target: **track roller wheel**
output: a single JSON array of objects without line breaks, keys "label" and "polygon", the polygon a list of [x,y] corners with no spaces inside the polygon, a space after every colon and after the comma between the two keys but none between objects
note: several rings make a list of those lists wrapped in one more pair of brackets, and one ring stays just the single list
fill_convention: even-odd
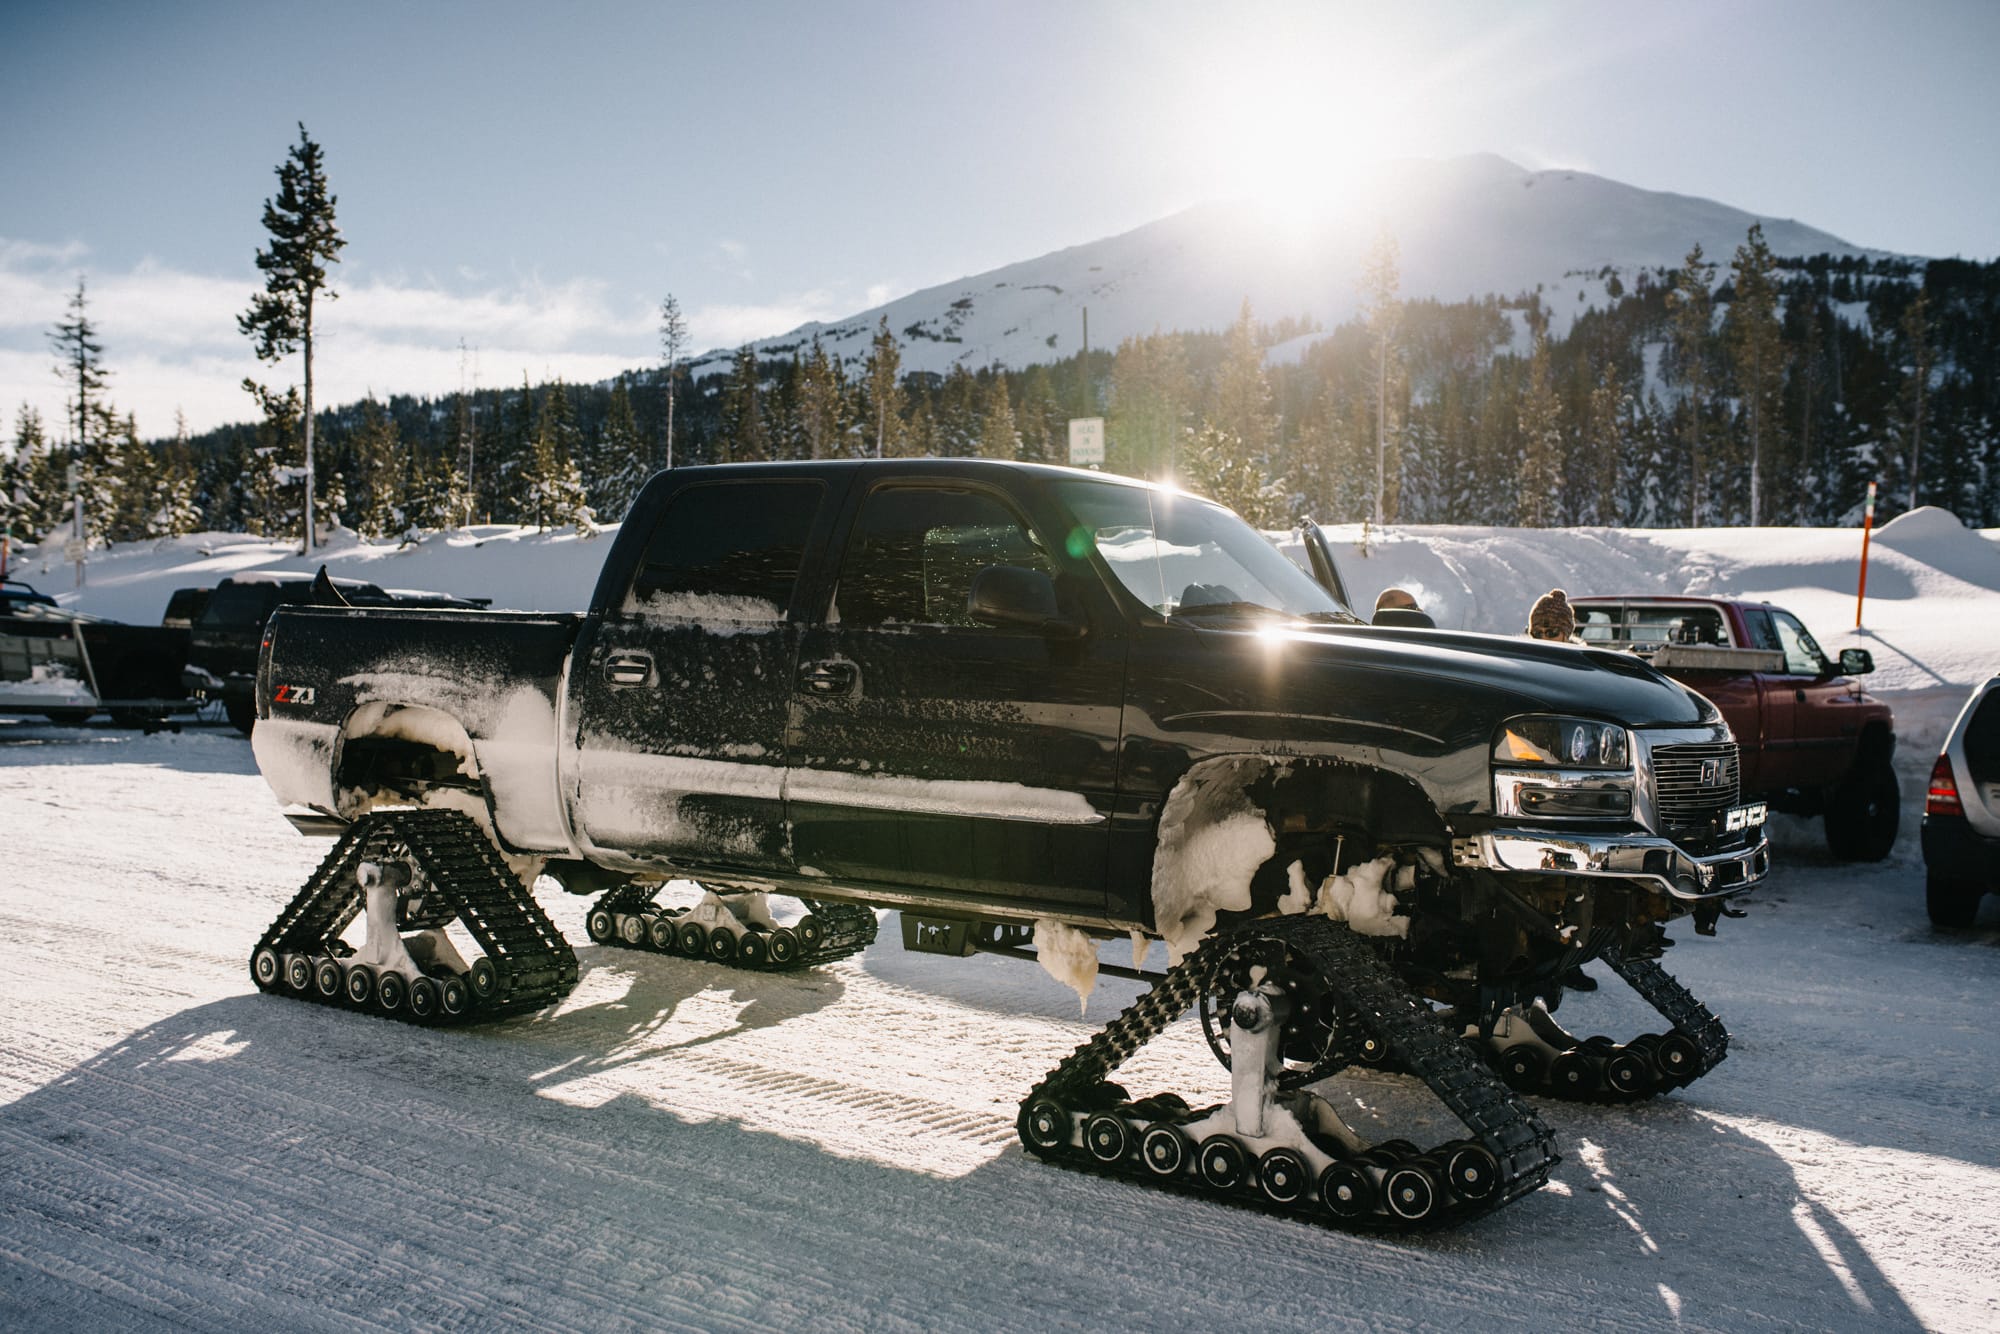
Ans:
[{"label": "track roller wheel", "polygon": [[709,934],[707,929],[698,922],[683,920],[678,927],[676,935],[681,953],[693,958],[702,958],[707,956]]},{"label": "track roller wheel", "polygon": [[461,977],[449,976],[437,980],[439,1007],[444,1015],[454,1017],[463,1014],[469,1007],[471,999],[469,986]]},{"label": "track roller wheel", "polygon": [[1438,1208],[1441,1196],[1431,1170],[1421,1162],[1411,1161],[1391,1170],[1384,1179],[1383,1194],[1385,1204],[1396,1217],[1408,1222],[1419,1222],[1431,1216]]},{"label": "track roller wheel", "polygon": [[1655,1082],[1652,1066],[1643,1053],[1627,1049],[1619,1051],[1605,1064],[1604,1077],[1607,1084],[1613,1091],[1632,1098],[1642,1096],[1654,1090]]},{"label": "track roller wheel", "polygon": [[1365,1215],[1373,1210],[1376,1199],[1376,1190],[1372,1180],[1364,1170],[1351,1163],[1333,1163],[1321,1173],[1318,1188],[1321,1201],[1332,1213],[1341,1218],[1353,1218]]},{"label": "track roller wheel", "polygon": [[302,993],[311,989],[313,978],[313,961],[306,955],[285,955],[284,960],[284,971],[285,983],[291,990]]},{"label": "track roller wheel", "polygon": [[440,1005],[439,987],[430,977],[420,977],[408,983],[408,1003],[411,1014],[421,1020],[429,1019],[438,1012]]},{"label": "track roller wheel", "polygon": [[708,932],[706,956],[717,962],[728,963],[735,961],[738,951],[738,939],[736,933],[726,927],[719,926]]},{"label": "track roller wheel", "polygon": [[322,997],[329,1000],[337,999],[343,993],[344,983],[342,969],[338,962],[330,958],[322,959],[314,966],[314,989]]},{"label": "track roller wheel", "polygon": [[382,972],[377,979],[375,1000],[378,1006],[384,1013],[394,1013],[402,1007],[408,995],[409,983],[397,972]]},{"label": "track roller wheel", "polygon": [[750,929],[737,938],[737,961],[745,967],[762,967],[769,957],[768,944],[765,933]]},{"label": "track roller wheel", "polygon": [[354,964],[344,968],[344,990],[350,1004],[359,1007],[367,1006],[374,997],[376,989],[376,978],[373,970],[366,965]]},{"label": "track roller wheel", "polygon": [[1125,1157],[1130,1147],[1131,1139],[1130,1131],[1122,1117],[1112,1112],[1099,1112],[1089,1117],[1084,1126],[1084,1144],[1094,1159],[1106,1163],[1117,1163]]},{"label": "track roller wheel", "polygon": [[277,986],[283,971],[283,964],[275,949],[265,946],[254,951],[250,963],[251,976],[255,985],[264,990],[272,990]]},{"label": "track roller wheel", "polygon": [[1178,1176],[1187,1164],[1191,1151],[1188,1137],[1176,1126],[1165,1122],[1152,1125],[1144,1133],[1141,1143],[1141,1157],[1147,1169],[1155,1175],[1166,1177]]},{"label": "track roller wheel", "polygon": [[648,921],[647,938],[653,950],[663,953],[675,953],[677,948],[676,922],[672,918],[662,915],[655,915]]},{"label": "track roller wheel", "polygon": [[1696,1077],[1700,1071],[1700,1052],[1693,1040],[1680,1033],[1664,1035],[1655,1051],[1655,1059],[1665,1078],[1676,1083],[1683,1083]]},{"label": "track roller wheel", "polygon": [[1226,1134],[1219,1133],[1202,1140],[1197,1157],[1198,1169],[1203,1179],[1212,1187],[1220,1191],[1232,1190],[1241,1184],[1248,1176],[1249,1162],[1247,1152],[1237,1140]]},{"label": "track roller wheel", "polygon": [[1312,1175],[1302,1155],[1290,1148],[1278,1147],[1265,1152],[1258,1160],[1257,1171],[1259,1186],[1265,1197],[1275,1203],[1289,1205],[1301,1200],[1313,1184]]},{"label": "track roller wheel", "polygon": [[467,985],[474,999],[483,1001],[491,998],[498,992],[499,978],[496,967],[489,958],[482,956],[471,963],[465,978]]},{"label": "track roller wheel", "polygon": [[1604,1035],[1594,1035],[1582,1041],[1581,1047],[1584,1051],[1600,1057],[1609,1057],[1618,1050],[1618,1045],[1614,1039]]},{"label": "track roller wheel", "polygon": [[1049,1097],[1035,1098],[1024,1110],[1020,1125],[1023,1137],[1032,1148],[1045,1153],[1068,1145],[1071,1126],[1070,1114],[1060,1103]]},{"label": "track roller wheel", "polygon": [[1578,1048],[1564,1053],[1555,1060],[1550,1069],[1550,1082],[1554,1089],[1569,1096],[1583,1096],[1596,1092],[1600,1087],[1600,1078],[1596,1058],[1584,1048]]},{"label": "track roller wheel", "polygon": [[1387,1041],[1378,1036],[1371,1034],[1363,1037],[1357,1045],[1356,1052],[1358,1060],[1364,1065],[1379,1066],[1386,1064],[1391,1059],[1392,1051]]},{"label": "track roller wheel", "polygon": [[1509,1047],[1499,1055],[1498,1069],[1505,1083],[1517,1090],[1532,1090],[1540,1087],[1548,1068],[1548,1058],[1540,1049],[1526,1044]]},{"label": "track roller wheel", "polygon": [[803,947],[808,950],[815,950],[823,943],[825,935],[824,925],[816,915],[809,913],[799,919],[792,929]]},{"label": "track roller wheel", "polygon": [[1452,1192],[1465,1201],[1480,1201],[1490,1197],[1500,1178],[1499,1165],[1490,1152],[1480,1145],[1465,1143],[1455,1148],[1447,1157],[1445,1175]]},{"label": "track roller wheel", "polygon": [[598,907],[592,909],[586,917],[586,930],[592,941],[598,944],[607,944],[617,935],[617,925],[615,917],[608,909]]},{"label": "track roller wheel", "polygon": [[648,923],[646,918],[639,914],[619,914],[616,919],[619,938],[628,946],[641,947],[648,937]]},{"label": "track roller wheel", "polygon": [[780,927],[768,933],[766,941],[770,963],[778,967],[787,967],[800,956],[800,937],[789,927]]}]

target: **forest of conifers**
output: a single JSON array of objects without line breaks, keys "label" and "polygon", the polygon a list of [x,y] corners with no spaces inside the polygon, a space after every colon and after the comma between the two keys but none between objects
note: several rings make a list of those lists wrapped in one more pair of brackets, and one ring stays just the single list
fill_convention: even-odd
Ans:
[{"label": "forest of conifers", "polygon": [[[860,455],[974,455],[1065,462],[1068,418],[1105,417],[1109,471],[1175,479],[1272,527],[1299,520],[1477,524],[1662,526],[1856,523],[1868,481],[1882,484],[1882,517],[1914,503],[1942,505],[1973,526],[2000,526],[2000,263],[1839,258],[1748,261],[1733,264],[1602,275],[1609,305],[1551,318],[1556,295],[1388,303],[1308,341],[1296,317],[1264,325],[1250,309],[1227,331],[1161,333],[1051,364],[900,374],[897,338],[884,325],[867,364],[843,366],[815,342],[738,353],[729,371],[675,384],[674,464]],[[667,372],[656,366],[593,385],[563,383],[339,405],[316,414],[320,513],[370,537],[477,522],[616,522],[646,476],[666,462]],[[83,453],[95,535],[117,541],[197,528],[285,534],[299,530],[297,400],[268,399],[264,421],[149,443],[108,413]],[[14,527],[46,530],[65,510],[66,440],[23,409],[4,493],[24,496]],[[1377,509],[1377,442],[1385,481]]]}]

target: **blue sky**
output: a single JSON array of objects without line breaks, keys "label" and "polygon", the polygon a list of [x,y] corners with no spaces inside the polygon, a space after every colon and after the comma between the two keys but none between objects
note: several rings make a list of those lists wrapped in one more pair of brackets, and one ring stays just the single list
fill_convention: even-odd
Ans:
[{"label": "blue sky", "polygon": [[1206,199],[1253,193],[1307,199],[1367,158],[1494,151],[1529,166],[1568,166],[1807,222],[1859,244],[1919,254],[2000,255],[2000,154],[1987,145],[1999,114],[2000,4],[1216,4],[106,4],[77,0],[0,8],[0,413],[26,400],[60,415],[45,337],[78,273],[88,274],[118,406],[137,412],[144,434],[169,433],[177,406],[195,428],[247,416],[241,376],[296,377],[295,366],[258,368],[232,323],[254,286],[260,208],[301,119],[324,146],[347,241],[322,356],[323,398],[457,388],[463,366],[487,387],[557,374],[590,379],[655,358],[657,301],[674,291],[704,349],[848,314],[907,291],[1128,229]]}]

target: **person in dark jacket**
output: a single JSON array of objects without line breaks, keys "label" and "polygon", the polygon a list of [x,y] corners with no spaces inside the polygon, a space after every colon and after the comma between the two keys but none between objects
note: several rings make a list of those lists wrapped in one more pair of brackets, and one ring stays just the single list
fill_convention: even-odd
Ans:
[{"label": "person in dark jacket", "polygon": [[1403,628],[1435,628],[1435,622],[1427,613],[1423,612],[1414,596],[1405,590],[1393,587],[1381,591],[1377,599],[1371,623],[1377,626],[1391,626]]}]

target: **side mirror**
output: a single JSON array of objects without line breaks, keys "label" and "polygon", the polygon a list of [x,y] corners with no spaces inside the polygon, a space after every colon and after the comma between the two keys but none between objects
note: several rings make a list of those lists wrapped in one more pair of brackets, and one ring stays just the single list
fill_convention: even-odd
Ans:
[{"label": "side mirror", "polygon": [[972,581],[968,598],[968,615],[980,624],[1031,630],[1061,638],[1081,637],[1083,626],[1060,615],[1053,579],[1044,572],[1014,566],[994,565],[980,570]]},{"label": "side mirror", "polygon": [[1843,675],[1856,676],[1871,673],[1874,669],[1872,654],[1869,650],[1857,648],[1849,648],[1841,651],[1839,657],[1839,670]]}]

